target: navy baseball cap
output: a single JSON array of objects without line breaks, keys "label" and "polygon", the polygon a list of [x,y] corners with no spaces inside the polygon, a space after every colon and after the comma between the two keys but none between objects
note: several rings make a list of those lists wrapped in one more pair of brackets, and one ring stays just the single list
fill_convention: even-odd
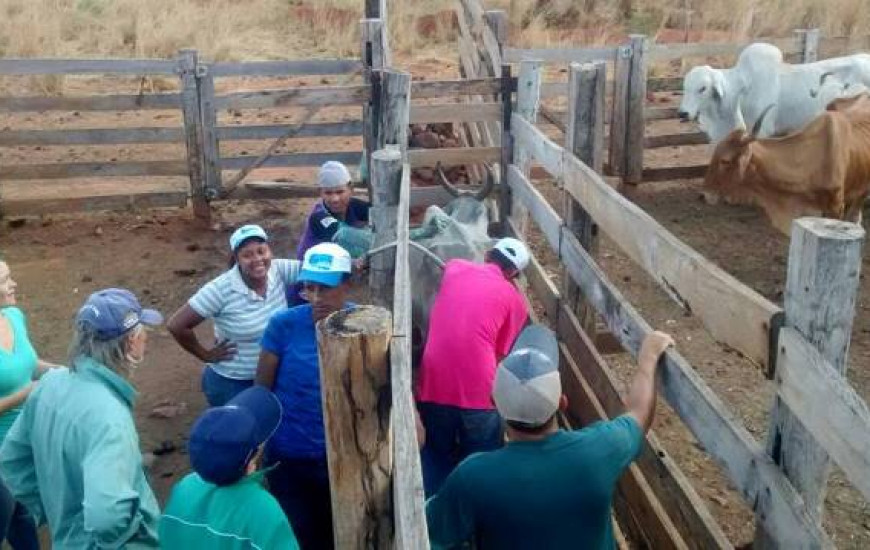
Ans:
[{"label": "navy baseball cap", "polygon": [[279,400],[270,390],[256,385],[238,394],[225,405],[207,409],[193,425],[188,445],[189,454],[192,467],[201,478],[216,485],[229,485],[244,477],[246,467],[257,448],[271,437],[281,421],[282,411]]},{"label": "navy baseball cap", "polygon": [[76,322],[88,326],[100,340],[110,340],[121,336],[140,324],[154,326],[163,323],[163,317],[158,311],[151,309],[143,309],[134,294],[130,290],[115,288],[110,288],[97,291],[91,294],[79,310],[76,317]]}]

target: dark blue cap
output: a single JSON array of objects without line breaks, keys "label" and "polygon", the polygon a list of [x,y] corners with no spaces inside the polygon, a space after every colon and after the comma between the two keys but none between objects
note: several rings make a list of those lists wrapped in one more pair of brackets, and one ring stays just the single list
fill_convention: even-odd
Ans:
[{"label": "dark blue cap", "polygon": [[110,288],[95,292],[90,295],[78,312],[76,318],[77,322],[88,326],[100,340],[109,340],[119,337],[140,324],[152,325],[160,325],[164,320],[160,313],[152,309],[143,309],[133,293],[126,289]]},{"label": "dark blue cap", "polygon": [[192,467],[205,481],[218,485],[230,485],[243,477],[247,465],[257,448],[269,439],[278,427],[282,416],[280,402],[272,392],[261,386],[254,386],[241,392],[225,405],[208,409],[194,423],[188,445],[189,454]]}]

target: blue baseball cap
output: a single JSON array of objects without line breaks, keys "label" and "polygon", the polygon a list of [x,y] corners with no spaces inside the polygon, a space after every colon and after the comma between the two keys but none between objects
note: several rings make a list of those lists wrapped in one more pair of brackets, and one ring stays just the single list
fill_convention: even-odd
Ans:
[{"label": "blue baseball cap", "polygon": [[229,485],[244,477],[246,467],[259,446],[266,442],[275,432],[281,420],[282,410],[278,398],[270,391],[262,386],[255,385],[239,393],[223,406],[208,408],[194,423],[188,444],[191,466],[203,480],[218,485]]},{"label": "blue baseball cap", "polygon": [[332,287],[336,287],[341,284],[347,274],[351,273],[351,255],[342,247],[333,243],[322,243],[309,248],[304,255],[301,270],[298,280],[302,282],[310,282]]},{"label": "blue baseball cap", "polygon": [[231,251],[234,252],[247,240],[251,238],[256,238],[261,239],[266,242],[268,242],[268,237],[266,232],[261,226],[254,224],[249,224],[240,227],[233,232],[229,240]]},{"label": "blue baseball cap", "polygon": [[158,311],[151,309],[143,309],[134,294],[130,290],[115,288],[109,288],[92,293],[79,310],[76,316],[76,323],[85,325],[91,329],[100,340],[109,340],[119,337],[140,324],[155,326],[163,323],[163,317]]}]

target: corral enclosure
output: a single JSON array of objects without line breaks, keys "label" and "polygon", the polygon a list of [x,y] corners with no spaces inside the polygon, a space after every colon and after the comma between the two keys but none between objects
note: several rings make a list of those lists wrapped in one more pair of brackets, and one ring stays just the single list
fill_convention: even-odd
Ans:
[{"label": "corral enclosure", "polygon": [[[692,46],[655,48],[638,39],[627,48],[629,65],[604,67],[607,95],[599,98],[600,147],[584,157],[577,117],[582,104],[570,98],[569,60],[619,62],[621,47],[560,52],[551,72],[533,63],[514,64],[515,85],[540,80],[543,103],[518,97],[511,129],[518,155],[531,155],[531,178],[524,180],[503,161],[503,177],[534,219],[525,234],[543,265],[528,277],[537,311],[565,335],[566,389],[578,404],[564,421],[576,425],[619,411],[621,382],[632,372],[630,353],[612,353],[614,338],[631,350],[645,323],[628,313],[627,335],[601,321],[585,336],[576,330],[584,321],[565,314],[565,264],[582,283],[594,279],[564,249],[568,235],[560,218],[578,215],[564,206],[566,191],[587,208],[603,235],[596,258],[608,280],[604,294],[619,290],[652,326],[675,332],[679,353],[732,412],[727,415],[764,446],[776,383],[766,380],[759,364],[770,370],[770,342],[752,321],[770,320],[780,310],[786,283],[787,241],[768,229],[760,213],[747,207],[711,206],[697,201],[697,182],[673,180],[675,173],[652,171],[705,162],[707,153],[694,133],[679,132],[672,121],[675,81],[632,68],[692,51]],[[201,135],[192,139],[183,108],[185,55],[153,65],[169,72],[167,89],[153,95],[138,77],[73,81],[62,96],[5,103],[31,110],[10,115],[2,133],[4,152],[1,208],[10,203],[7,192],[35,193],[20,214],[77,207],[179,205],[199,192],[192,173],[190,138],[201,148],[201,198],[219,195],[217,172],[222,184],[304,120],[312,103],[328,101],[299,132],[277,147],[253,180],[290,179],[284,185],[244,185],[238,197],[284,197],[311,194],[305,182],[317,164],[328,157],[357,164],[366,135],[364,111],[376,95],[359,69],[377,64],[363,49],[358,59],[274,64],[194,63],[197,97]],[[125,281],[165,309],[174,309],[202,282],[220,269],[225,229],[240,222],[264,220],[278,235],[278,251],[289,254],[310,201],[267,198],[256,202],[211,202],[216,232],[196,228],[180,210],[29,220],[20,228],[3,227],[4,255],[25,274],[21,289],[38,342],[57,357],[66,341],[69,314],[87,290]],[[752,506],[741,503],[754,489],[743,487],[707,456],[713,440],[691,436],[671,409],[662,405],[650,448],[617,500],[617,516],[630,545],[709,547],[745,543],[755,536]],[[195,366],[160,332],[153,343],[155,370],[142,370],[144,445],[153,449],[168,441],[181,449],[188,423],[201,407]],[[491,66],[489,74],[473,73],[466,59],[458,71],[472,81],[411,82],[410,122],[431,123],[444,121],[505,123],[503,66]],[[866,502],[842,475],[835,472],[825,506],[825,527],[839,547],[864,547],[870,540]],[[723,326],[718,312],[730,309],[727,295],[702,296],[709,284],[731,289],[728,277],[701,269],[694,277],[713,277],[693,292],[682,285],[694,284],[677,262],[687,247],[677,237],[745,285],[756,312],[741,309]],[[865,401],[870,390],[865,367],[870,361],[870,314],[866,277],[857,292],[848,378]],[[469,130],[465,149],[454,151],[407,151],[411,166],[505,160],[502,140],[486,142]],[[575,176],[573,153],[591,167],[630,177],[626,170],[640,171],[640,185],[619,188],[644,210],[634,210],[587,179],[593,177],[577,163]],[[492,45],[471,2],[462,2],[470,32],[458,34],[480,54],[476,69],[492,61]],[[156,460],[157,486],[162,494],[186,467],[184,457],[171,451]],[[107,177],[68,182],[69,195],[114,197],[110,199],[57,200],[58,182],[44,179],[71,174],[89,175],[96,169]],[[163,399],[188,402],[189,411],[166,421],[148,414]],[[135,111],[85,111],[95,89]],[[414,77],[448,73],[439,61],[403,61]],[[824,42],[823,55],[866,47],[861,38]],[[806,60],[807,35],[781,38],[785,50]],[[214,77],[213,140],[208,139],[208,77]],[[504,61],[542,58],[544,53],[512,50],[508,42]],[[739,45],[708,47],[701,58],[734,55]],[[291,67],[311,71],[314,65],[342,74],[287,75]],[[8,184],[10,174],[44,178],[34,182]],[[551,141],[521,119],[538,121]],[[0,61],[0,67],[20,69],[29,63]],[[521,233],[524,217],[519,210],[512,219]],[[266,72],[258,77],[239,78],[239,71]],[[434,191],[416,195],[421,202],[442,194]],[[656,236],[652,241],[634,240],[637,233]],[[82,65],[63,64],[63,71],[81,70]],[[74,148],[97,139],[105,145]],[[688,492],[677,471],[695,488]],[[647,250],[672,250],[649,257]],[[555,149],[565,139],[567,152]]]}]

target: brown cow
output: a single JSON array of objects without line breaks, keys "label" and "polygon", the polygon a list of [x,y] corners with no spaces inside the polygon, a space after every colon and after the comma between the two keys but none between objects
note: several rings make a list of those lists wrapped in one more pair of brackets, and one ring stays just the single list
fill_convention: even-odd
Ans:
[{"label": "brown cow", "polygon": [[870,94],[861,95],[832,102],[826,111],[798,132],[783,137],[762,139],[756,137],[768,108],[749,133],[744,129],[735,130],[716,147],[705,177],[705,186],[727,198],[758,204],[763,208],[774,226],[786,235],[790,234],[791,220],[803,216],[820,216],[860,223],[863,204],[870,190]]}]

